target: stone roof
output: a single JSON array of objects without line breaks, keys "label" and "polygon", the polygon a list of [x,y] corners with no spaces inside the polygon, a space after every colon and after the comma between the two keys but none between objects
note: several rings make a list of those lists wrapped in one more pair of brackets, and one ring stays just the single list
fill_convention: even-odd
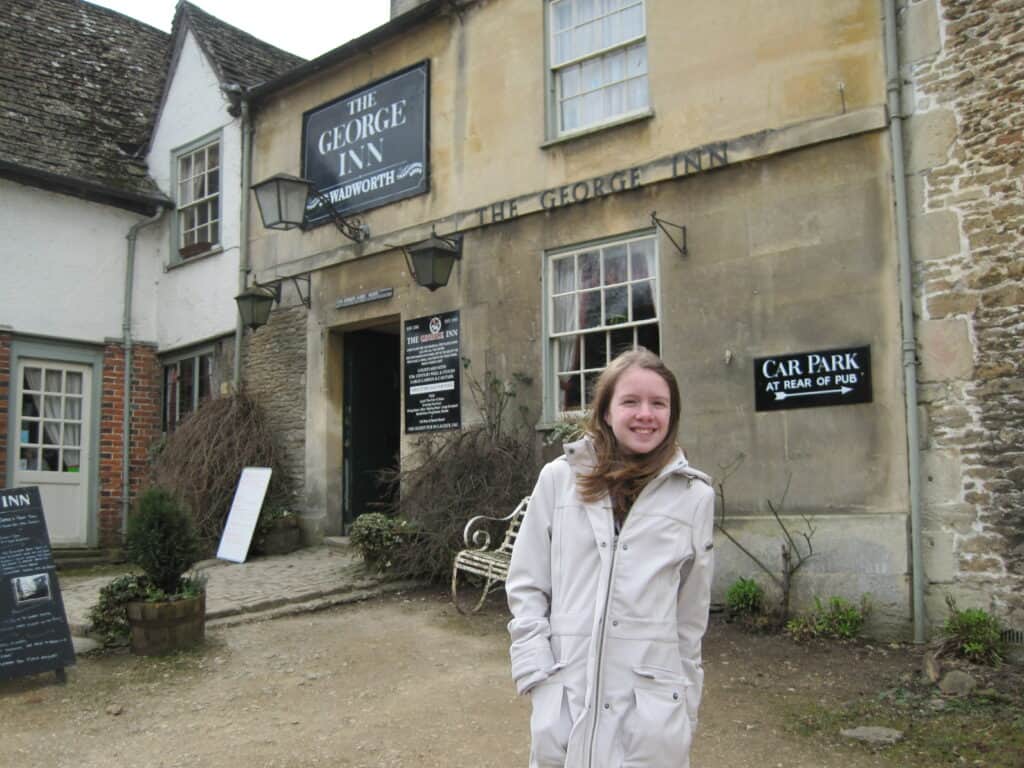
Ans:
[{"label": "stone roof", "polygon": [[154,182],[148,177],[144,157],[156,103],[166,74],[169,35],[134,19],[79,0],[1,0],[0,5],[0,153],[0,170],[10,175],[47,179],[87,190],[106,190],[116,196],[158,199],[162,197]]},{"label": "stone roof", "polygon": [[274,78],[303,63],[304,59],[275,47],[210,15],[197,6],[183,0],[178,6],[171,35],[176,33],[180,25],[186,20],[216,71],[222,85],[238,84],[244,87],[250,87]]},{"label": "stone roof", "polygon": [[220,21],[189,2],[179,2],[171,35],[124,15],[80,0],[0,0],[0,175],[95,200],[145,211],[169,202],[147,173],[145,157],[172,58],[172,44],[184,24],[193,31],[223,85],[251,86],[273,78],[304,61]]}]

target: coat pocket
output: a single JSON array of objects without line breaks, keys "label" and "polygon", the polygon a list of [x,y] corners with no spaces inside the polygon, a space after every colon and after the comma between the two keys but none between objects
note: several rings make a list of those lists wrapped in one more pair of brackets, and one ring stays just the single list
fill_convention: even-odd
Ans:
[{"label": "coat pocket", "polygon": [[626,715],[623,725],[622,742],[624,753],[623,768],[677,768],[688,765],[691,731],[686,705],[686,682],[682,677],[669,671],[651,667],[635,667],[634,671],[638,677],[634,687],[634,706]]},{"label": "coat pocket", "polygon": [[560,681],[542,682],[530,692],[532,711],[530,724],[531,730],[531,768],[564,768],[567,748],[572,725],[572,721],[565,686]]}]

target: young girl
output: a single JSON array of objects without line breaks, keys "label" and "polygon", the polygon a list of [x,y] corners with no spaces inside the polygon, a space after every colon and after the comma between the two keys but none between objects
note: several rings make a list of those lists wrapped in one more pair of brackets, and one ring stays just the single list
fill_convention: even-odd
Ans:
[{"label": "young girl", "polygon": [[707,625],[711,584],[714,493],[708,476],[690,467],[676,443],[681,399],[675,377],[655,354],[639,348],[617,357],[602,374],[596,387],[586,438],[565,446],[565,455],[543,467],[514,547],[506,589],[513,618],[510,623],[512,672],[519,693],[531,692],[531,768],[687,768],[702,688],[701,641]]}]

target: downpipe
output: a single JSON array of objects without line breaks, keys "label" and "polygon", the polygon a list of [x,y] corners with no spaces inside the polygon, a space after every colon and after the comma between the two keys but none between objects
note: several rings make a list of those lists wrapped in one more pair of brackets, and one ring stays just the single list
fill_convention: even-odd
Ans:
[{"label": "downpipe", "polygon": [[[244,94],[240,94],[242,141],[240,221],[238,287],[238,295],[246,290],[249,267],[249,234],[251,166],[253,129],[249,102]],[[240,314],[236,311],[236,324],[234,344],[233,388],[236,393],[241,390],[241,359],[244,328]]]},{"label": "downpipe", "polygon": [[911,258],[903,138],[903,110],[897,23],[896,18],[896,0],[884,0],[888,122],[893,162],[893,179],[899,271],[902,337],[901,341],[907,433],[909,488],[911,513],[911,538],[913,637],[915,643],[926,642],[924,597],[925,579],[922,550],[920,425],[918,415],[915,332]]},{"label": "downpipe", "polygon": [[156,223],[164,216],[165,209],[161,207],[154,215],[133,225],[126,236],[127,242],[126,264],[122,327],[122,339],[124,351],[123,368],[122,462],[122,489],[121,534],[125,535],[130,507],[130,452],[132,392],[133,340],[131,329],[135,255],[138,232],[143,228]]}]

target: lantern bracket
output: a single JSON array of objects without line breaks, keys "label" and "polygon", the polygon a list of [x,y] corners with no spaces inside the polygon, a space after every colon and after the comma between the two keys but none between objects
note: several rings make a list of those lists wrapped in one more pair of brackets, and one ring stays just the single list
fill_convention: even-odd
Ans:
[{"label": "lantern bracket", "polygon": [[[683,257],[688,256],[687,241],[687,229],[685,225],[679,225],[658,217],[657,218],[656,211],[652,211],[650,215],[652,223],[662,230]],[[677,240],[666,227],[671,227],[679,231],[680,240]]]}]

